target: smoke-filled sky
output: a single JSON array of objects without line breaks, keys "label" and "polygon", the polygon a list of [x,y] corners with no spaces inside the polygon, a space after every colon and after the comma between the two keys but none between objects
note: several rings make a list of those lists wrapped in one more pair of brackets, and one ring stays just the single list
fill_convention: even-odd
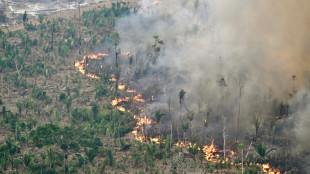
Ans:
[{"label": "smoke-filled sky", "polygon": [[[235,130],[240,84],[244,84],[241,97],[241,120],[240,124],[244,132],[250,131],[253,135],[254,125],[250,124],[254,115],[258,116],[263,120],[267,120],[268,115],[272,114],[272,102],[276,100],[291,104],[294,108],[292,115],[294,122],[286,121],[293,126],[293,132],[285,133],[290,137],[296,137],[297,143],[301,150],[309,151],[309,142],[303,140],[304,136],[310,138],[309,122],[310,105],[309,97],[302,97],[306,90],[308,82],[305,73],[310,63],[310,0],[220,0],[191,0],[163,0],[161,4],[155,5],[149,0],[141,0],[141,10],[137,13],[119,20],[116,27],[121,37],[121,49],[130,51],[137,59],[136,64],[147,69],[151,67],[154,71],[145,75],[139,81],[141,85],[146,87],[151,86],[160,79],[160,85],[163,90],[158,96],[159,103],[166,104],[169,97],[175,101],[173,105],[178,106],[178,93],[182,88],[187,92],[185,100],[187,107],[197,113],[199,102],[202,106],[201,110],[206,111],[214,110],[214,115],[225,116],[229,121],[228,130]],[[146,63],[150,58],[149,54],[154,42],[153,35],[157,35],[165,42],[156,64]],[[161,71],[168,76],[168,80],[163,77],[157,77],[151,76]],[[222,77],[228,85],[222,89],[218,82]],[[289,95],[293,90],[293,85],[297,92],[292,99]],[[224,109],[218,109],[223,96]],[[296,80],[292,80],[292,75],[296,75]],[[196,8],[194,2],[198,2]],[[223,129],[218,127],[219,132]]]}]

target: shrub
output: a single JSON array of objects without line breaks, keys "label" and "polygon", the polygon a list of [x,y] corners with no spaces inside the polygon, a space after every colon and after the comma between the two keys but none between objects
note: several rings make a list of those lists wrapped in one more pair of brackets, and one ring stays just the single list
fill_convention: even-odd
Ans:
[{"label": "shrub", "polygon": [[107,156],[106,161],[110,166],[113,166],[114,164],[114,157],[112,152],[110,148],[107,148],[106,151]]},{"label": "shrub", "polygon": [[62,101],[64,101],[66,99],[66,95],[63,93],[62,92],[59,96],[59,100]]},{"label": "shrub", "polygon": [[122,138],[120,140],[121,149],[124,151],[130,148],[131,145],[130,144],[126,144],[125,140]]}]

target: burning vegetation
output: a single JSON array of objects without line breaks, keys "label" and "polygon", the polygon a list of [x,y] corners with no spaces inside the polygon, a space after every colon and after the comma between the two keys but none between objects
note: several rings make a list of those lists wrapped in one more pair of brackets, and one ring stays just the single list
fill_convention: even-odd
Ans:
[{"label": "burning vegetation", "polygon": [[274,174],[289,173],[307,173],[309,169],[309,154],[310,74],[306,65],[310,63],[308,47],[309,27],[303,23],[310,20],[307,14],[310,3],[302,0],[304,6],[294,2],[273,2],[238,0],[225,0],[221,1],[205,0],[184,1],[174,0],[140,0],[139,6],[131,6],[125,2],[111,3],[110,7],[104,6],[85,11],[72,19],[49,19],[40,14],[40,25],[32,24],[28,19],[25,11],[23,21],[24,31],[13,32],[7,29],[7,33],[0,31],[0,76],[2,80],[0,98],[0,129],[4,132],[0,136],[0,173],[110,173],[258,173]]},{"label": "burning vegetation", "polygon": [[[240,163],[237,164],[233,162],[233,159],[238,159],[237,153],[230,149],[225,147],[224,151],[219,149],[215,147],[214,140],[213,138],[210,145],[204,145],[200,147],[195,143],[187,142],[184,138],[184,141],[179,141],[174,144],[177,147],[189,149],[195,148],[199,151],[203,152],[205,160],[215,163],[228,163],[232,165],[240,165]],[[156,122],[145,115],[143,116],[134,115],[134,117],[137,121],[136,125],[131,133],[135,136],[135,140],[143,143],[148,141],[156,144],[160,144],[166,141],[160,134],[154,137],[152,133],[147,132],[155,128]],[[142,94],[135,91],[137,90],[131,90],[127,88],[127,85],[118,82],[120,79],[116,79],[114,74],[112,74],[108,81],[114,82],[118,84],[118,90],[123,91],[127,93],[136,93],[132,97],[116,98],[111,101],[111,105],[117,109],[122,112],[131,112],[130,109],[127,109],[123,106],[132,106],[132,104],[128,105],[128,103],[142,103],[147,104],[145,99],[142,98]],[[84,56],[81,62],[76,63],[76,68],[83,74],[91,78],[98,79],[100,78],[95,75],[89,73],[85,73],[85,67],[85,60],[89,58],[89,59],[100,60],[100,56],[107,56],[109,55],[100,53],[98,54],[93,54],[86,56]],[[281,174],[280,169],[275,168],[271,167],[269,163],[261,163],[253,164],[253,163],[249,165],[256,165],[260,167],[263,172],[270,174]],[[180,104],[182,104],[183,99],[186,93],[187,92],[181,90],[179,94],[180,100]],[[225,150],[226,154],[223,160],[221,156]],[[205,118],[204,122],[204,126],[207,126],[207,121]],[[154,97],[152,94],[151,101],[153,101]]]},{"label": "burning vegetation", "polygon": [[[75,66],[79,71],[81,73],[87,76],[92,78],[99,79],[99,76],[93,73],[89,72],[88,68],[89,68],[90,59],[91,60],[102,60],[104,56],[109,56],[109,54],[99,53],[97,54],[92,54],[82,57],[84,58],[80,61],[75,62]],[[99,67],[102,68],[102,66]]]}]

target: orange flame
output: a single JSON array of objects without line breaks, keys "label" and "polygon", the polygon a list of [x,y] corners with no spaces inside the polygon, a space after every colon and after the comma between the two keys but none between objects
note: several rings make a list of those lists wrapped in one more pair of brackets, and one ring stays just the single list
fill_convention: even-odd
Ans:
[{"label": "orange flame", "polygon": [[179,141],[174,145],[176,146],[186,148],[187,146],[183,141]]},{"label": "orange flame", "polygon": [[163,3],[162,2],[162,0],[154,0],[152,4],[154,5],[159,4]]},{"label": "orange flame", "polygon": [[127,89],[126,92],[131,93],[135,93],[137,91],[135,90]]},{"label": "orange flame", "polygon": [[[140,117],[136,115],[135,114],[134,118],[137,119],[137,123],[136,126],[132,132],[135,136],[135,139],[138,141],[143,142],[145,141],[144,130],[144,126],[147,125],[151,124],[152,122],[152,120],[147,118],[146,116],[142,117]],[[151,142],[152,141],[156,143],[159,142],[160,139],[158,138],[151,138]]]},{"label": "orange flame", "polygon": [[124,98],[116,98],[113,100],[112,100],[111,104],[112,106],[116,106],[120,103],[124,101],[129,101],[130,98],[128,97]]},{"label": "orange flame", "polygon": [[211,144],[210,146],[206,145],[203,147],[203,151],[205,154],[205,159],[209,161],[214,161],[215,157],[214,153],[217,152],[217,151],[214,145],[214,139],[213,139]]},{"label": "orange flame", "polygon": [[151,138],[151,142],[153,142],[157,144],[160,144],[160,138],[158,137],[154,137],[156,138]]},{"label": "orange flame", "polygon": [[119,90],[125,90],[126,85],[122,84],[119,84],[118,87]]},{"label": "orange flame", "polygon": [[117,106],[116,108],[121,111],[125,112],[127,110],[122,106]]},{"label": "orange flame", "polygon": [[134,96],[133,100],[137,102],[141,102],[144,103],[145,101],[142,97],[141,93],[137,94],[139,95]]},{"label": "orange flame", "polygon": [[[101,57],[107,56],[110,54],[101,53],[97,53],[99,54],[91,54],[83,57],[83,60],[75,62],[75,66],[81,73],[86,75],[87,76],[95,79],[99,79],[100,78],[96,75],[91,73],[86,73],[85,69],[85,64],[86,58],[90,59],[94,59],[99,60],[101,59]],[[88,64],[86,65],[87,67],[88,65]],[[102,69],[102,66],[101,67]]]},{"label": "orange flame", "polygon": [[280,170],[278,169],[277,169],[270,167],[270,164],[268,163],[266,164],[257,164],[257,165],[262,167],[263,171],[264,172],[268,174],[281,174]]},{"label": "orange flame", "polygon": [[113,74],[112,74],[110,79],[109,80],[114,82],[115,81],[116,81],[115,75]]}]

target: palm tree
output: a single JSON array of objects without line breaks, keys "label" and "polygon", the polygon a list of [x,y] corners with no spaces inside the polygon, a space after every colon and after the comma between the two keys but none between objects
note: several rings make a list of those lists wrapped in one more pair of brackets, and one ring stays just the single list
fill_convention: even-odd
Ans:
[{"label": "palm tree", "polygon": [[[257,155],[258,155],[261,161],[261,164],[263,164],[264,160],[269,153],[274,150],[276,150],[276,148],[272,148],[268,150],[267,149],[266,144],[263,142],[258,142],[260,143],[256,144],[253,145]],[[261,166],[261,171],[263,171],[262,167]]]},{"label": "palm tree", "polygon": [[27,19],[27,11],[24,11],[23,18],[23,24],[25,28],[25,24]]},{"label": "palm tree", "polygon": [[120,37],[118,32],[114,32],[111,37],[112,37],[112,39],[114,47],[116,62],[116,66],[118,63],[118,56],[117,47],[120,41]]},{"label": "palm tree", "polygon": [[23,156],[21,158],[22,163],[24,164],[27,169],[28,169],[28,167],[32,159],[32,156],[28,153],[30,152],[24,152]]},{"label": "palm tree", "polygon": [[189,128],[191,131],[191,122],[193,121],[195,113],[194,111],[190,111],[187,116],[187,117],[189,121]]},{"label": "palm tree", "polygon": [[157,110],[155,113],[155,120],[157,124],[158,134],[159,137],[160,135],[160,131],[159,124],[161,120],[161,118],[166,114],[161,113],[160,110]]},{"label": "palm tree", "polygon": [[179,102],[181,111],[182,113],[182,105],[184,101],[184,98],[186,93],[182,88],[179,93]]},{"label": "palm tree", "polygon": [[180,110],[180,114],[178,122],[178,126],[177,130],[178,134],[178,142],[180,140],[179,131],[180,120],[182,111],[182,105],[184,101],[184,98],[186,93],[182,88],[179,93],[179,98]]},{"label": "palm tree", "polygon": [[295,88],[295,83],[294,83],[296,79],[296,75],[293,75],[292,77],[292,81],[293,87],[292,85],[293,90],[292,88],[292,94],[294,95],[296,93]]},{"label": "palm tree", "polygon": [[21,117],[22,111],[22,104],[20,100],[18,100],[18,103],[17,101],[16,105],[18,109],[19,116]]},{"label": "palm tree", "polygon": [[54,165],[55,164],[55,160],[54,156],[55,158],[54,152],[55,154],[55,147],[53,146],[49,146],[45,148],[45,152],[47,156],[47,160],[49,164],[49,168],[51,169]]},{"label": "palm tree", "polygon": [[262,164],[263,162],[263,161],[271,151],[276,150],[278,149],[274,148],[271,148],[267,150],[266,144],[264,142],[260,142],[258,143],[254,145],[253,145],[255,150],[257,154],[261,160]]},{"label": "palm tree", "polygon": [[54,40],[54,34],[56,30],[57,26],[57,24],[55,20],[54,19],[50,26],[51,36],[51,50],[53,50]]}]

